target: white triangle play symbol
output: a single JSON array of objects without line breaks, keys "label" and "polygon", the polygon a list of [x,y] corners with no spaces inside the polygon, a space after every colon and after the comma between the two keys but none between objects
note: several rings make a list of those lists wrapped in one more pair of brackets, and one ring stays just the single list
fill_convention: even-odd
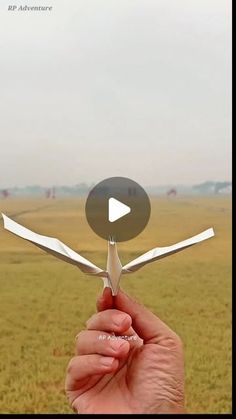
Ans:
[{"label": "white triangle play symbol", "polygon": [[113,222],[121,218],[131,212],[131,208],[114,198],[110,198],[108,202],[108,216],[109,222]]}]

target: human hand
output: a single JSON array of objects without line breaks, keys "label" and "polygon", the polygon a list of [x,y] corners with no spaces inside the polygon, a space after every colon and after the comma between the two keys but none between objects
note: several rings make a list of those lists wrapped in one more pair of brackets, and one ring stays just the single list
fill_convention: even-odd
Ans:
[{"label": "human hand", "polygon": [[[132,299],[120,290],[117,296],[113,297],[109,288],[105,288],[102,296],[98,299],[97,306],[98,312],[87,321],[87,329],[79,333],[76,342],[76,356],[70,361],[67,371],[65,387],[66,393],[72,408],[79,413],[184,413],[184,365],[182,344],[180,338],[166,325],[157,317],[147,309]],[[126,340],[117,337],[126,335]]]}]

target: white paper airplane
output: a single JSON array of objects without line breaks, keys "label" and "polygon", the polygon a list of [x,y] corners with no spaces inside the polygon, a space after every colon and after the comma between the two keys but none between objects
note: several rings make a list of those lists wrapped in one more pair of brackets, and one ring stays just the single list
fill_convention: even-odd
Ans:
[{"label": "white paper airplane", "polygon": [[40,248],[60,259],[77,266],[84,273],[98,276],[102,278],[104,282],[104,286],[110,287],[113,295],[117,295],[120,279],[122,274],[128,274],[136,271],[146,264],[178,252],[207,239],[214,236],[214,231],[212,227],[199,234],[171,246],[155,248],[149,251],[122,267],[117,251],[116,243],[112,240],[108,240],[108,248],[107,267],[104,271],[71,249],[59,240],[55,238],[40,235],[22,226],[3,214],[4,226],[5,229],[26,240],[31,242]]},{"label": "white paper airplane", "polygon": [[131,208],[120,201],[114,198],[109,198],[108,203],[108,216],[109,222],[114,222],[123,217],[131,212]]}]

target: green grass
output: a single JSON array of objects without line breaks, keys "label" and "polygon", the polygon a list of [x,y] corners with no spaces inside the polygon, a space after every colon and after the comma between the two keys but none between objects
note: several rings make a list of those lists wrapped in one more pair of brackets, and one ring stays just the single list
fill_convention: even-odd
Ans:
[{"label": "green grass", "polygon": [[[123,263],[154,247],[169,245],[198,233],[211,226],[215,227],[216,237],[177,254],[156,262],[131,275],[122,277],[121,284],[124,290],[148,307],[180,335],[184,343],[186,370],[186,406],[188,411],[194,413],[227,413],[231,411],[231,199],[224,197],[202,198],[180,197],[176,199],[152,199],[152,217],[145,231],[135,239],[118,245],[120,256]],[[65,371],[70,358],[74,353],[74,336],[85,326],[85,320],[95,312],[96,297],[102,290],[102,280],[81,274],[79,269],[56,259],[28,243],[3,230],[1,221],[0,231],[0,413],[62,413],[71,412],[64,394]],[[107,244],[93,233],[85,221],[83,201],[76,199],[65,200],[10,199],[0,201],[0,210],[26,226],[40,233],[55,236],[100,266],[105,268]]]}]

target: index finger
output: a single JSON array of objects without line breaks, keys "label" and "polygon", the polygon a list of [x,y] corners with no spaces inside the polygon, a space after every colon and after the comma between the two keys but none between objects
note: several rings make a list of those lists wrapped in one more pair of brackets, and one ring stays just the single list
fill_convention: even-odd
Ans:
[{"label": "index finger", "polygon": [[112,309],[114,306],[114,298],[112,295],[111,288],[107,287],[105,287],[101,296],[98,297],[97,304],[97,311],[103,311],[108,309]]}]

